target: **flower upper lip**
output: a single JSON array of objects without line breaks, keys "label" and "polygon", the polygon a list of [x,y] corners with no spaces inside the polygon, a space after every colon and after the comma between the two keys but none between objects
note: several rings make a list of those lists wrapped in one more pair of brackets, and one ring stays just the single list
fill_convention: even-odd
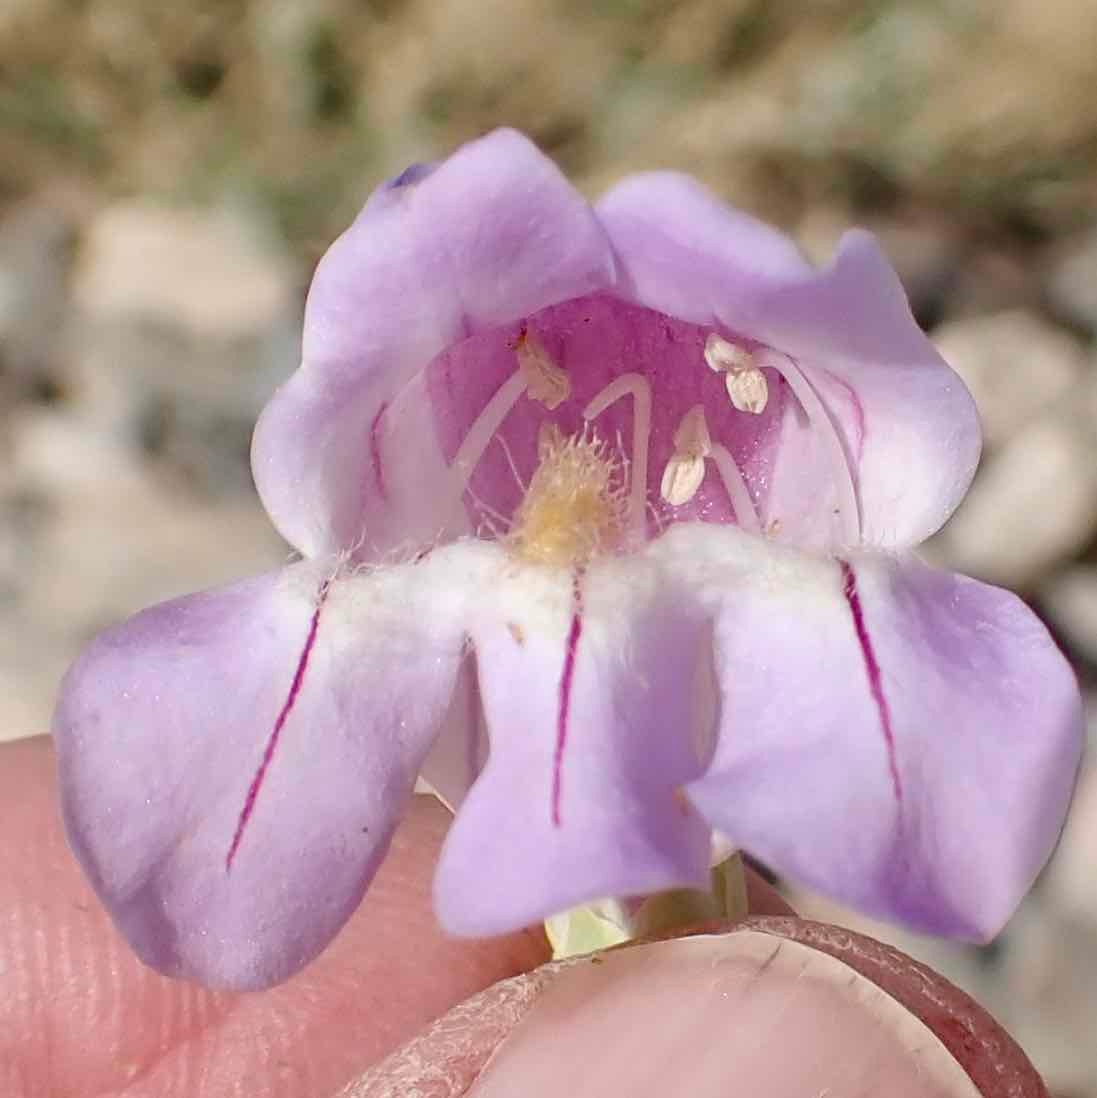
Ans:
[{"label": "flower upper lip", "polygon": [[[848,406],[847,442],[859,448],[854,457],[864,544],[901,549],[922,541],[947,519],[968,487],[980,454],[980,425],[969,393],[914,323],[901,285],[871,235],[856,230],[843,237],[831,266],[815,271],[784,236],[745,215],[730,211],[692,180],[670,172],[633,176],[613,188],[593,209],[524,137],[505,129],[466,146],[418,182],[379,196],[322,260],[308,298],[301,368],[275,396],[256,427],[252,462],[259,494],[283,536],[307,556],[370,546],[376,555],[407,542],[415,523],[383,513],[366,486],[372,480],[369,423],[444,350],[471,336],[506,327],[560,302],[600,292],[712,330],[744,334],[789,356],[810,374],[831,409]],[[769,490],[795,497],[818,455],[786,424]],[[421,417],[406,415],[403,428],[412,461],[422,466],[430,459],[418,436],[433,429],[423,400]],[[785,520],[785,536],[824,548],[829,536],[807,525],[798,533]],[[411,538],[436,535],[429,521]]]}]

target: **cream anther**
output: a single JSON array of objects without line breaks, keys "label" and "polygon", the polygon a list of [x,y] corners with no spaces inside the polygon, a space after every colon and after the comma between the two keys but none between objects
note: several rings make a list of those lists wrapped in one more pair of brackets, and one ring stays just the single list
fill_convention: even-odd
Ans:
[{"label": "cream anther", "polygon": [[713,333],[707,337],[704,353],[706,363],[712,371],[725,374],[725,385],[732,404],[737,410],[757,415],[764,411],[768,402],[768,384],[764,373],[758,368],[753,353]]},{"label": "cream anther", "polygon": [[673,506],[680,506],[694,497],[704,480],[706,459],[712,459],[734,510],[736,521],[742,529],[755,534],[760,532],[759,518],[748,487],[730,452],[722,444],[712,442],[702,404],[690,407],[674,434],[674,453],[664,470],[661,486],[661,497]]},{"label": "cream anther", "polygon": [[710,453],[712,445],[703,406],[697,403],[687,411],[675,432],[673,439],[676,452],[685,456],[705,458]]},{"label": "cream anther", "polygon": [[707,365],[715,372],[737,372],[755,368],[753,353],[738,345],[732,343],[715,333],[711,333],[707,338],[704,350],[704,357]]},{"label": "cream anther", "polygon": [[516,348],[519,371],[525,381],[529,397],[545,405],[550,411],[554,410],[570,396],[571,389],[569,376],[550,356],[535,334],[527,330],[520,335]]},{"label": "cream anther", "polygon": [[679,506],[692,499],[702,484],[705,473],[705,459],[711,452],[712,445],[702,405],[698,404],[689,409],[676,430],[674,437],[674,452],[664,469],[660,490],[662,498],[673,506]]},{"label": "cream anther", "polygon": [[586,420],[593,420],[619,399],[630,394],[634,401],[633,442],[630,471],[629,524],[632,535],[639,543],[646,539],[647,478],[652,406],[651,387],[647,379],[637,373],[628,373],[619,376],[591,400],[582,413]]},{"label": "cream anther", "polygon": [[731,402],[737,410],[756,415],[763,413],[768,402],[768,384],[762,370],[750,369],[739,372],[728,372],[725,377],[725,385]]}]

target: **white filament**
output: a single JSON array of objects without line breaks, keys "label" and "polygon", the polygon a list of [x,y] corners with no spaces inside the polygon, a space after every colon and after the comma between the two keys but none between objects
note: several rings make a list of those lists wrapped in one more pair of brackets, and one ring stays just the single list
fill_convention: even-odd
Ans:
[{"label": "white filament", "polygon": [[459,447],[449,468],[451,483],[451,508],[455,510],[459,506],[473,472],[507,416],[526,390],[528,382],[522,371],[518,370],[499,387],[474,421]]},{"label": "white filament", "polygon": [[858,501],[851,471],[844,447],[832,420],[807,378],[791,358],[778,352],[766,353],[764,364],[775,370],[785,378],[808,418],[810,427],[823,442],[831,469],[837,495],[837,507],[843,540],[847,546],[855,546],[861,542],[861,527]]},{"label": "white filament", "polygon": [[586,420],[593,420],[619,399],[630,394],[633,398],[633,449],[630,467],[629,522],[633,536],[641,541],[645,540],[646,522],[648,457],[650,441],[652,396],[650,383],[639,373],[626,373],[615,379],[590,401],[582,413]]},{"label": "white filament", "polygon": [[761,526],[755,506],[743,476],[728,449],[721,444],[713,443],[708,456],[713,461],[722,480],[727,494],[732,504],[736,520],[739,526],[750,533],[757,534],[761,533]]}]

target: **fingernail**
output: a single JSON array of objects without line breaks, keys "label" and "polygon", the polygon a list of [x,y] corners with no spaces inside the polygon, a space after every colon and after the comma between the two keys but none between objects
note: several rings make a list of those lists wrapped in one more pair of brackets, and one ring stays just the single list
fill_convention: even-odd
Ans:
[{"label": "fingernail", "polygon": [[746,929],[729,935],[700,936],[624,949],[576,964],[550,982],[499,1046],[467,1094],[471,1098],[605,1098],[609,1095],[650,1098],[681,1094],[696,1098],[726,1098],[731,1093],[774,1098],[879,1093],[897,1098],[978,1098],[979,1092],[969,1076],[930,1029],[900,1003],[841,960],[805,944]]},{"label": "fingernail", "polygon": [[573,962],[546,964],[535,971],[504,980],[459,1004],[417,1036],[341,1090],[335,1098],[456,1098],[467,1094],[497,1048],[518,1026],[540,996]]},{"label": "fingernail", "polygon": [[341,1092],[340,1098],[580,1098],[748,1095],[752,1098],[835,1098],[850,1094],[883,1094],[897,1098],[1048,1098],[1046,1088],[1024,1053],[983,1009],[942,977],[889,946],[838,927],[785,916],[753,918],[729,931],[629,946],[600,955],[551,964],[495,985],[459,1006]]}]

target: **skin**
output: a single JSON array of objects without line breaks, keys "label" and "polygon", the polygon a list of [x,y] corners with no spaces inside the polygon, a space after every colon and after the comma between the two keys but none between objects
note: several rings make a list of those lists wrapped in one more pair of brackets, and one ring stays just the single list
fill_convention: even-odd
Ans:
[{"label": "skin", "polygon": [[[324,1097],[365,1072],[372,1088],[361,1093],[382,1093],[406,1060],[405,1042],[433,1057],[431,1041],[416,1036],[457,1004],[503,979],[538,969],[550,956],[544,936],[535,930],[483,942],[447,939],[434,924],[430,904],[430,881],[448,816],[433,800],[417,797],[381,871],[356,915],[324,955],[289,982],[266,992],[245,995],[211,992],[164,978],[141,965],[115,931],[67,849],[59,819],[52,747],[45,738],[0,745],[0,958],[0,1093],[15,1098],[60,1094],[70,1098],[203,1098],[207,1095],[246,1094],[254,1098]],[[513,1022],[495,1032],[491,1026],[493,988],[482,1007],[467,1013],[468,1043],[488,1054]],[[758,878],[748,881],[753,914],[786,917],[790,909]],[[810,940],[801,921],[778,918],[764,932]],[[979,1011],[975,1004],[959,1003],[948,1024]],[[523,979],[532,987],[557,979],[536,973]],[[780,1037],[795,1046],[796,1033]]]}]

